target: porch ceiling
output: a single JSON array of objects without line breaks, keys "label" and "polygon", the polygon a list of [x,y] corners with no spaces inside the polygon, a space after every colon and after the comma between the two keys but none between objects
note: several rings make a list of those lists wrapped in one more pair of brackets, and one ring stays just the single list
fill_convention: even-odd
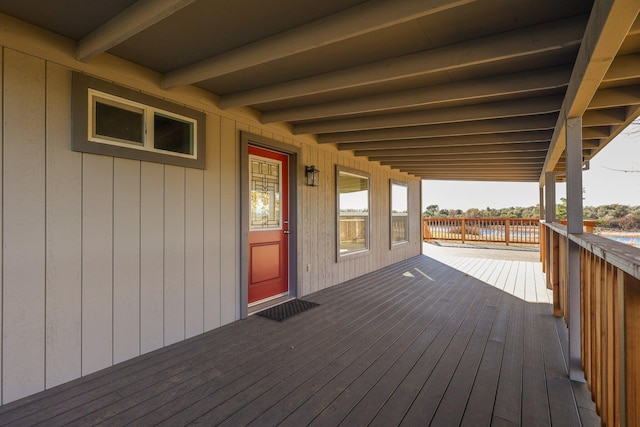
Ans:
[{"label": "porch ceiling", "polygon": [[192,84],[217,94],[220,108],[250,107],[260,112],[262,123],[288,122],[294,134],[315,134],[320,144],[336,144],[339,150],[353,150],[355,154],[426,179],[539,181],[546,171],[564,172],[564,117],[583,117],[583,154],[586,162],[640,114],[640,23],[637,19],[640,3],[636,0],[521,0],[379,0],[282,0],[266,3],[261,0],[197,0],[29,1],[0,0],[0,11],[78,41],[77,58],[88,62],[105,51],[161,73],[165,89]]}]

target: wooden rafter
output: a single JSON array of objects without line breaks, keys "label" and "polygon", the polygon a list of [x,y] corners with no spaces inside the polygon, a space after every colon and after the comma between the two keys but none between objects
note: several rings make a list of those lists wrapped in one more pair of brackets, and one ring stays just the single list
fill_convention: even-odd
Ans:
[{"label": "wooden rafter", "polygon": [[86,61],[118,44],[149,27],[164,19],[172,14],[194,2],[196,0],[139,0],[128,8],[87,35],[78,43],[76,55],[78,60]]},{"label": "wooden rafter", "polygon": [[553,129],[555,122],[555,115],[551,114],[544,115],[486,120],[460,123],[452,123],[432,125],[397,128],[323,134],[318,136],[318,143],[324,143],[369,141],[414,138],[437,137],[504,133],[549,130]]},{"label": "wooden rafter", "polygon": [[461,146],[427,148],[405,149],[377,150],[355,150],[354,153],[361,156],[373,156],[377,154],[382,156],[407,155],[412,155],[421,156],[425,155],[448,154],[492,153],[515,152],[542,151],[546,151],[548,147],[548,143],[544,142],[538,142],[536,143],[500,144],[494,144],[479,146],[459,147]]},{"label": "wooden rafter", "polygon": [[287,109],[271,111],[262,114],[262,123],[272,123],[277,122],[307,120],[341,116],[351,114],[381,111],[393,111],[394,109],[441,104],[454,101],[487,100],[510,94],[534,94],[545,90],[561,88],[567,85],[571,71],[570,67],[563,66],[529,72],[515,73],[447,84],[419,89],[406,90],[390,94],[384,94]]},{"label": "wooden rafter", "polygon": [[[595,0],[582,43],[574,66],[561,111],[558,118],[544,168],[539,179],[540,183],[544,185],[545,173],[554,169],[566,146],[566,138],[565,119],[570,118],[582,117],[584,113],[593,103],[603,81],[620,47],[636,21],[640,7],[640,3],[636,0]],[[609,105],[612,107],[621,105]]]},{"label": "wooden rafter", "polygon": [[218,104],[223,108],[263,103],[366,85],[482,64],[562,49],[579,44],[586,24],[586,16],[580,16],[488,37],[369,64],[288,82],[223,96]]},{"label": "wooden rafter", "polygon": [[316,134],[334,132],[342,132],[373,129],[452,123],[512,117],[535,115],[556,112],[561,108],[562,96],[547,96],[545,97],[527,98],[520,100],[495,102],[458,107],[441,108],[422,111],[399,113],[338,120],[304,123],[294,125],[293,134]]},{"label": "wooden rafter", "polygon": [[397,0],[392,2],[384,1],[371,1],[347,9],[329,16],[255,42],[243,47],[165,74],[163,78],[163,87],[166,89],[194,83],[227,74],[327,45],[370,32],[378,30],[475,1],[476,0],[435,0],[427,2],[420,0]]}]

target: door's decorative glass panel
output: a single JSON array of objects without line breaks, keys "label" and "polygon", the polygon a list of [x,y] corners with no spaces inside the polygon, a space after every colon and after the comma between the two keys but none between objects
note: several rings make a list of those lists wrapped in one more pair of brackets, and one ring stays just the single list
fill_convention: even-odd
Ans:
[{"label": "door's decorative glass panel", "polygon": [[251,230],[272,229],[279,229],[282,227],[281,222],[280,199],[281,201],[281,166],[280,162],[256,156],[250,156],[250,226]]}]

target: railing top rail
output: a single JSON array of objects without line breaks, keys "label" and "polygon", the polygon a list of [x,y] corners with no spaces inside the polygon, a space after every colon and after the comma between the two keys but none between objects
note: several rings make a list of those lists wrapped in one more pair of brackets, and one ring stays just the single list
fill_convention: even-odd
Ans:
[{"label": "railing top rail", "polygon": [[611,239],[589,233],[582,233],[578,234],[572,234],[568,237],[574,242],[602,259],[636,278],[640,279],[640,249]]},{"label": "railing top rail", "polygon": [[[634,277],[640,279],[640,248],[632,246],[604,237],[585,232],[579,233],[569,234],[569,239],[610,264],[624,271]],[[566,237],[567,237],[566,227],[557,223],[545,223],[545,226]]]},{"label": "railing top rail", "polygon": [[567,235],[567,230],[566,226],[556,222],[549,222],[541,221],[545,226],[549,228],[566,237]]},{"label": "railing top rail", "polygon": [[513,221],[518,221],[522,222],[527,221],[533,222],[537,222],[540,220],[537,218],[517,218],[495,217],[476,217],[472,218],[464,217],[424,217],[424,219],[429,220],[449,220],[453,221],[460,220],[465,220],[470,221],[468,220],[497,221],[504,221],[508,220]]}]

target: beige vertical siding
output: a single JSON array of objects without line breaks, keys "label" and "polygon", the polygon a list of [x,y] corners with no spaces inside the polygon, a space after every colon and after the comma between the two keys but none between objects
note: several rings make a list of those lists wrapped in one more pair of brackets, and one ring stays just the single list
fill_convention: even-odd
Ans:
[{"label": "beige vertical siding", "polygon": [[221,205],[220,201],[221,187],[221,173],[220,169],[221,159],[220,141],[221,135],[221,120],[219,116],[207,115],[207,132],[208,144],[206,152],[206,163],[211,166],[204,170],[203,206],[204,210],[203,219],[204,231],[204,279],[203,302],[204,311],[203,316],[204,330],[207,331],[219,327],[222,323],[220,305],[221,307],[221,259],[223,250],[221,240]]},{"label": "beige vertical siding", "polygon": [[44,387],[45,329],[45,109],[45,61],[17,52],[8,50],[4,54],[4,93],[3,224],[3,351],[2,364],[4,399],[9,400],[40,390]]},{"label": "beige vertical siding", "polygon": [[91,373],[113,364],[113,166],[114,158],[87,154],[83,156],[82,209],[82,375]]},{"label": "beige vertical siding", "polygon": [[149,163],[141,163],[140,196],[140,338],[140,348],[142,353],[161,348],[164,343],[164,205],[164,165]]},{"label": "beige vertical siding", "polygon": [[[291,256],[298,264],[298,275],[292,279],[301,297],[420,253],[419,180],[303,139],[295,139],[284,129],[261,126],[254,118],[226,115],[194,97],[191,107],[207,110],[207,166],[205,171],[71,151],[71,67],[4,47],[0,61],[2,89],[1,205],[2,311],[1,370],[3,404],[237,320],[240,316],[240,131],[248,131],[301,149],[298,167],[298,228],[293,235],[297,239],[298,253]],[[371,249],[366,255],[336,260],[335,213],[335,165],[347,166],[371,174]],[[412,242],[389,249],[389,179],[409,182]],[[321,171],[319,188],[303,185],[303,166],[313,164]]]},{"label": "beige vertical siding", "polygon": [[204,287],[204,222],[203,171],[196,169],[186,169],[185,190],[185,250],[184,254],[185,262],[185,307],[189,307],[185,312],[185,337],[188,338],[204,332],[204,307],[203,303]]},{"label": "beige vertical siding", "polygon": [[82,154],[69,150],[71,110],[70,98],[59,95],[71,92],[71,73],[62,67],[52,64],[47,64],[46,144],[46,319],[46,350],[45,379],[46,387],[52,387],[81,376],[82,264]]},{"label": "beige vertical siding", "polygon": [[114,161],[113,208],[113,359],[114,364],[136,356],[140,354],[140,209],[140,162],[132,160],[115,158]]}]

